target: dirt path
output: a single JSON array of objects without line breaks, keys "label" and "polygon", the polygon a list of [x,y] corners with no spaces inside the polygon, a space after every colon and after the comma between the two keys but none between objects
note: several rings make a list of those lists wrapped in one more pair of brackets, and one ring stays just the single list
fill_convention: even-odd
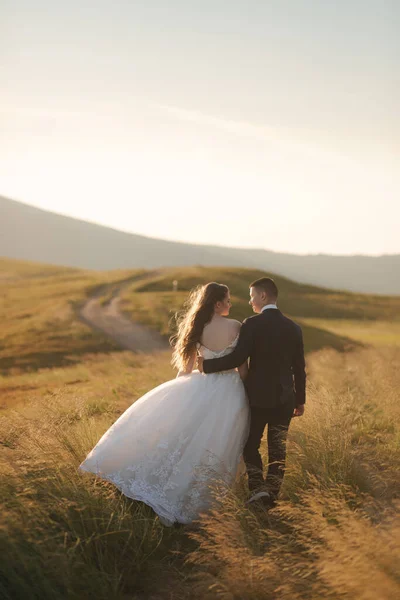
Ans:
[{"label": "dirt path", "polygon": [[111,299],[106,303],[102,304],[102,297],[107,289],[107,286],[102,286],[102,288],[84,304],[79,313],[80,319],[89,326],[103,333],[124,348],[140,353],[149,353],[160,350],[164,350],[169,347],[167,342],[159,333],[139,324],[133,322],[122,314],[119,309],[121,300],[119,295],[122,289],[134,282],[147,279],[154,276],[154,272],[152,273],[133,277],[116,286],[109,286],[114,288]]}]

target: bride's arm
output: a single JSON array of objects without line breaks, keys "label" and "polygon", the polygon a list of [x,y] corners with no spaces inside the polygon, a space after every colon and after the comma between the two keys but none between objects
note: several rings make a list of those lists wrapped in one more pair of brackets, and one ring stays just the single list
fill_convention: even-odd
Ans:
[{"label": "bride's arm", "polygon": [[179,370],[176,377],[178,378],[179,377],[191,374],[194,368],[196,360],[197,354],[196,350],[194,350],[190,357],[190,358],[186,367],[187,368],[183,370]]}]

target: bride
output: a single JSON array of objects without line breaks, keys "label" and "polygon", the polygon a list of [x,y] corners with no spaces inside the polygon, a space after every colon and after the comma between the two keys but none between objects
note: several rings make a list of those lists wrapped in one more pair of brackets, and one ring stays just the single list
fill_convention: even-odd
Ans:
[{"label": "bride", "polygon": [[172,364],[178,368],[178,377],[157,387],[132,404],[104,434],[79,467],[115,484],[127,497],[141,501],[152,507],[166,526],[177,522],[187,524],[198,518],[199,514],[208,509],[212,501],[211,488],[213,482],[222,480],[230,486],[235,478],[248,433],[249,409],[242,381],[247,373],[247,363],[233,370],[207,375],[194,370],[197,352],[206,359],[224,356],[233,351],[239,336],[240,322],[224,318],[229,315],[231,304],[228,286],[213,282],[192,290],[185,311],[180,320],[174,348]]}]

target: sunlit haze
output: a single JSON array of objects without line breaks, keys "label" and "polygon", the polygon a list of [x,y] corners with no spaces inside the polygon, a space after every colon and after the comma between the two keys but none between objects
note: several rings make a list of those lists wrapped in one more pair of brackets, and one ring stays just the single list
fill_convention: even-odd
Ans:
[{"label": "sunlit haze", "polygon": [[136,2],[132,0],[51,2],[47,0],[16,0],[1,5],[0,191],[2,195],[60,213],[148,236],[200,243],[263,248],[294,253],[399,253],[400,205],[399,42],[400,4],[375,0],[263,2],[259,0],[189,2],[182,0]]}]

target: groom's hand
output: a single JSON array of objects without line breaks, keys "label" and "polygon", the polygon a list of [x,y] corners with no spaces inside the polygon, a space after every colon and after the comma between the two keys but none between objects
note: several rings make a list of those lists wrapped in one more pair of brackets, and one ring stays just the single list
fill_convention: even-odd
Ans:
[{"label": "groom's hand", "polygon": [[295,417],[299,417],[303,415],[305,410],[305,404],[301,404],[303,405],[298,405],[294,410],[293,416]]},{"label": "groom's hand", "polygon": [[197,363],[198,369],[201,373],[204,373],[203,366],[203,357],[199,356],[197,359]]}]

